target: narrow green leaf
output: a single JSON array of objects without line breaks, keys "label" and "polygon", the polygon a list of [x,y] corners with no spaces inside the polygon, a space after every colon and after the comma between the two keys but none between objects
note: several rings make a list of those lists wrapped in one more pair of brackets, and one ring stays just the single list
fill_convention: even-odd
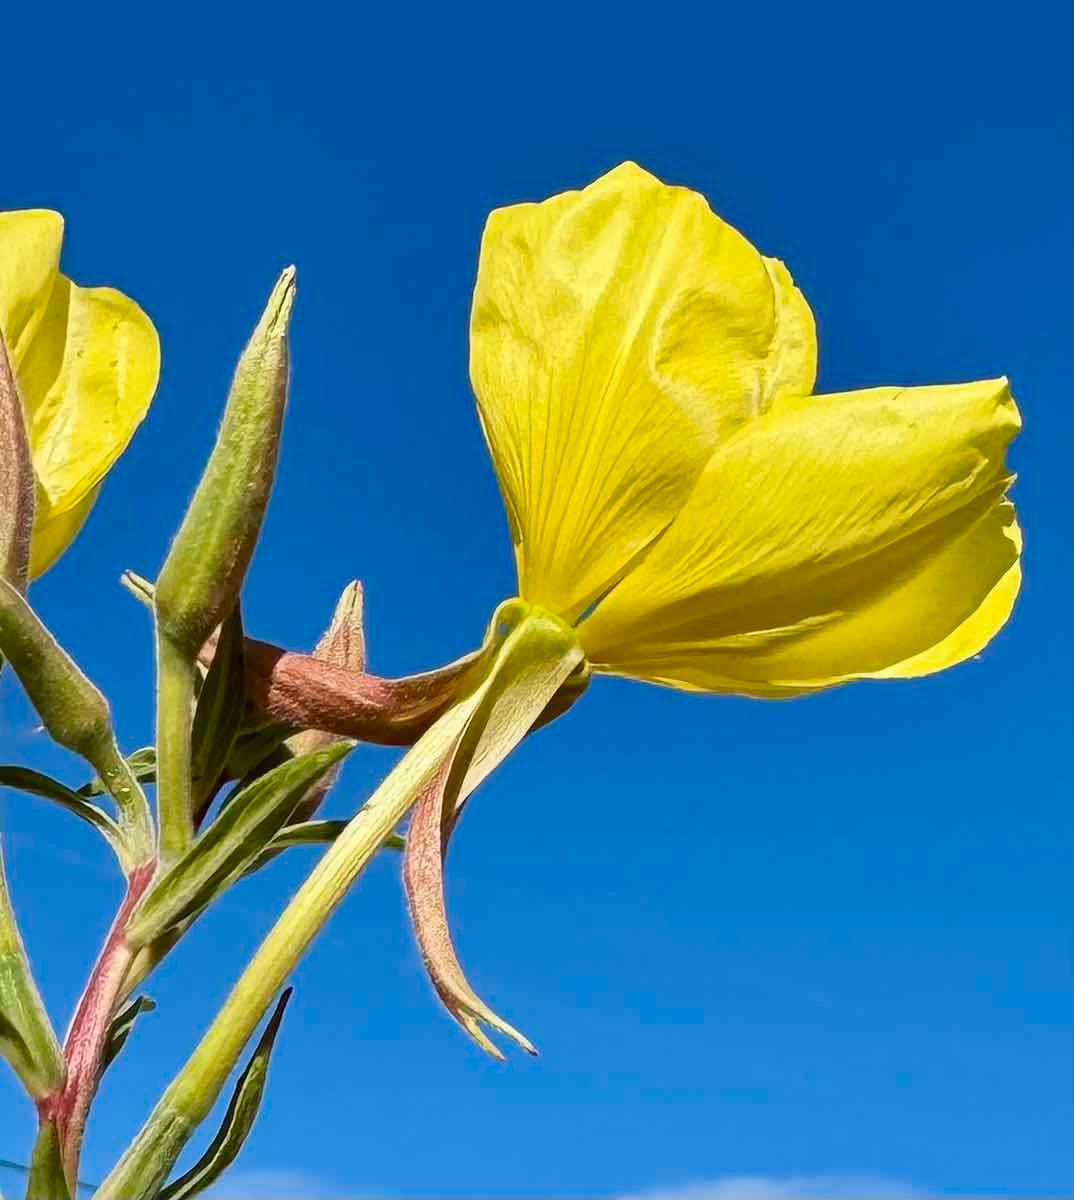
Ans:
[{"label": "narrow green leaf", "polygon": [[[287,826],[274,837],[267,848],[272,850],[301,845],[331,843],[349,825],[349,820],[322,819],[309,821]],[[383,848],[402,850],[405,846],[405,839],[397,834],[392,834],[383,844]]]},{"label": "narrow green leaf", "polygon": [[286,823],[303,792],[352,749],[354,743],[345,742],[284,762],[243,789],[177,862],[158,880],[144,898],[127,930],[131,945],[143,946],[183,919],[199,911],[247,866]]},{"label": "narrow green leaf", "polygon": [[70,1200],[70,1192],[63,1168],[60,1141],[55,1123],[50,1120],[40,1126],[32,1154],[25,1200]]},{"label": "narrow green leaf", "polygon": [[107,1035],[101,1059],[100,1071],[102,1075],[122,1050],[133,1028],[135,1022],[141,1014],[154,1011],[157,1006],[151,998],[145,995],[140,995],[123,1006],[113,1019]]},{"label": "narrow green leaf", "polygon": [[[325,819],[302,822],[286,826],[270,841],[263,852],[248,865],[245,874],[252,874],[265,866],[283,850],[293,846],[332,844],[350,822],[343,820]],[[402,851],[406,844],[404,836],[392,833],[382,844],[381,848]]]},{"label": "narrow green leaf", "polygon": [[[135,779],[140,783],[151,783],[155,781],[156,769],[156,752],[154,746],[147,746],[137,750],[125,758]],[[107,790],[97,776],[77,789],[79,796],[88,797],[105,794]]]},{"label": "narrow green leaf", "polygon": [[277,722],[265,723],[262,716],[260,723],[242,731],[236,739],[227,766],[228,774],[235,779],[248,780],[267,769],[278,765],[292,756],[284,742],[292,732],[292,726]]},{"label": "narrow green leaf", "polygon": [[205,1153],[192,1168],[161,1191],[158,1200],[188,1200],[211,1186],[236,1159],[255,1121],[265,1090],[270,1058],[282,1019],[293,989],[288,988],[282,994],[250,1059],[237,1082],[219,1130]]},{"label": "narrow green leaf", "polygon": [[12,765],[0,765],[0,786],[5,786],[54,801],[91,825],[102,835],[122,862],[127,861],[121,833],[117,824],[106,812],[90,802],[82,795],[49,776],[31,769]]},{"label": "narrow green leaf", "polygon": [[225,767],[242,723],[246,708],[244,656],[244,637],[239,605],[235,609],[221,627],[216,649],[198,698],[192,729],[192,751],[193,807],[195,814],[202,812],[210,799]]}]

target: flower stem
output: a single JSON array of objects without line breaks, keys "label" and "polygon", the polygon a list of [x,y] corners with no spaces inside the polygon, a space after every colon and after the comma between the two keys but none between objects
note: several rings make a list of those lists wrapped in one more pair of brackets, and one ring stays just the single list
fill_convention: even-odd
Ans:
[{"label": "flower stem", "polygon": [[165,865],[175,860],[189,847],[194,835],[191,790],[191,738],[196,664],[158,628],[157,641],[157,797],[160,831],[160,857]]}]

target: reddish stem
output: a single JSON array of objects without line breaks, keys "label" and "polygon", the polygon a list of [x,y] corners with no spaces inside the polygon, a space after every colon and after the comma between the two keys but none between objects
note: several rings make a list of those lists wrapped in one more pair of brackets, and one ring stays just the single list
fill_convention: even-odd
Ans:
[{"label": "reddish stem", "polygon": [[152,879],[157,864],[151,861],[134,868],[128,880],[126,893],[110,928],[73,1017],[64,1044],[66,1075],[63,1091],[39,1105],[41,1119],[55,1119],[60,1138],[65,1172],[69,1180],[75,1180],[88,1112],[100,1078],[102,1056],[118,999],[135,951],[126,940],[126,928],[131,913]]}]

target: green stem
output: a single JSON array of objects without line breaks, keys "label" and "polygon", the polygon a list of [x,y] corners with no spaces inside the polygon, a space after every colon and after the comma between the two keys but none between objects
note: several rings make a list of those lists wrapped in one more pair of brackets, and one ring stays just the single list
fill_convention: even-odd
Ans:
[{"label": "green stem", "polygon": [[123,835],[124,844],[134,865],[139,866],[149,862],[155,855],[155,832],[148,801],[141,785],[126,759],[120,752],[114,737],[110,733],[97,744],[87,747],[85,754],[104,786],[115,802]]},{"label": "green stem", "polygon": [[177,859],[191,844],[194,834],[191,777],[191,739],[196,665],[158,628],[157,641],[157,798],[160,832],[160,856],[165,865]]}]

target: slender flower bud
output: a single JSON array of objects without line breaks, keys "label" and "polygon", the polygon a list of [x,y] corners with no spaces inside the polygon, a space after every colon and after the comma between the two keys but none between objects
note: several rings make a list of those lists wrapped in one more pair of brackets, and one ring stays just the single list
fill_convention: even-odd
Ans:
[{"label": "slender flower bud", "polygon": [[0,579],[0,647],[18,676],[49,735],[58,744],[92,761],[96,744],[113,736],[107,700],[56,641],[15,587]]},{"label": "slender flower bud", "polygon": [[0,856],[0,1056],[6,1058],[33,1099],[40,1102],[63,1086],[64,1075],[63,1057],[32,975],[8,896],[2,858]]},{"label": "slender flower bud", "polygon": [[273,483],[288,385],[287,333],[295,289],[295,269],[289,266],[280,276],[236,368],[222,424],[207,465],[162,568],[155,590],[158,674],[157,700],[158,806],[160,814],[160,849],[163,860],[172,861],[185,851],[194,835],[194,800],[191,782],[191,723],[197,655],[210,635],[234,610],[259,533]]},{"label": "slender flower bud", "polygon": [[291,266],[280,275],[264,311],[237,365],[223,421],[210,459],[162,569],[156,586],[156,610],[161,630],[177,648],[192,657],[234,607],[260,531],[274,477],[288,384],[287,330],[295,292],[295,271]]},{"label": "slender flower bud", "polygon": [[0,330],[0,577],[7,580],[20,591],[24,591],[28,580],[31,540],[35,506],[34,476],[22,403],[3,337]]},{"label": "slender flower bud", "polygon": [[[364,672],[366,657],[364,625],[364,596],[361,582],[354,580],[342,591],[329,626],[313,651],[313,658],[358,673]],[[312,786],[296,807],[290,818],[291,824],[308,821],[314,816],[339,774],[339,768],[333,768]],[[287,743],[289,750],[296,756],[321,749],[338,740],[338,736],[315,729],[306,729],[292,736]]]},{"label": "slender flower bud", "polygon": [[107,700],[53,637],[19,591],[10,583],[0,578],[0,651],[10,662],[49,735],[56,743],[82,756],[92,766],[119,809],[127,851],[133,864],[145,861],[151,856],[153,839],[147,800],[129,765],[118,750]]}]

